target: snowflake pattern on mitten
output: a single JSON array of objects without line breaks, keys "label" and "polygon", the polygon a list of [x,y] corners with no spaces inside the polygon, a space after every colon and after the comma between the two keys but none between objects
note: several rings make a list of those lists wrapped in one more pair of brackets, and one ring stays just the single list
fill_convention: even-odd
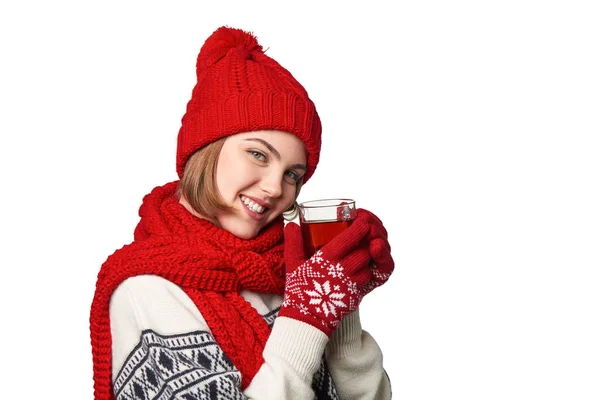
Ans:
[{"label": "snowflake pattern on mitten", "polygon": [[285,314],[299,314],[304,321],[312,324],[329,334],[338,326],[343,317],[357,308],[364,293],[348,276],[344,267],[339,263],[333,263],[323,257],[323,253],[320,249],[308,260],[295,269],[287,279],[285,296],[282,305]]}]

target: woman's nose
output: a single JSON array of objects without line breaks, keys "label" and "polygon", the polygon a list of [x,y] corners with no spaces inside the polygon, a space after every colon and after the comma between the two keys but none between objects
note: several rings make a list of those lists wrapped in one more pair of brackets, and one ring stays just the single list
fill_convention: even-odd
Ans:
[{"label": "woman's nose", "polygon": [[264,175],[261,180],[260,187],[269,197],[273,198],[277,198],[281,196],[282,192],[282,187],[283,181],[280,175],[277,173],[272,172]]}]

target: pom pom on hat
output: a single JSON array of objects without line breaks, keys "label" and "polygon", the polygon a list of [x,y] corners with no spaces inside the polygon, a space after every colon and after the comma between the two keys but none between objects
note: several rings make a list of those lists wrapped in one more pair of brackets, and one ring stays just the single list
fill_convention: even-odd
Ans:
[{"label": "pom pom on hat", "polygon": [[256,37],[250,33],[240,29],[225,27],[220,27],[207,39],[201,49],[197,62],[197,72],[198,72],[214,64],[220,60],[232,49],[245,49],[249,52],[258,50],[262,52],[262,46],[259,45]]},{"label": "pom pom on hat", "polygon": [[305,145],[307,153],[307,171],[303,182],[308,180],[313,173],[318,162],[321,144],[321,122],[315,107],[302,85],[284,68],[274,60],[266,55],[254,35],[243,30],[229,27],[220,27],[206,40],[199,53],[196,66],[197,80],[187,107],[178,136],[177,155],[177,173],[181,177],[188,158],[197,150],[214,141],[237,133],[261,130],[278,130],[288,132],[300,138]]}]

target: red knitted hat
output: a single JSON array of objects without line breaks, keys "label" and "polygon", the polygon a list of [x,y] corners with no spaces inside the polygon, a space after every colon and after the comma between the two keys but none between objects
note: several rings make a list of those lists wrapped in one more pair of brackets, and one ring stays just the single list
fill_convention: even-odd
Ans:
[{"label": "red knitted hat", "polygon": [[313,173],[318,163],[321,144],[321,123],[315,107],[304,88],[289,72],[273,59],[265,55],[255,36],[242,30],[228,27],[220,27],[206,40],[199,53],[196,66],[197,82],[193,90],[178,136],[177,159],[176,163],[177,173],[181,177],[188,158],[198,149],[218,139],[238,133],[260,130],[278,130],[292,133],[304,142],[307,152],[307,171],[303,182],[308,180]]}]

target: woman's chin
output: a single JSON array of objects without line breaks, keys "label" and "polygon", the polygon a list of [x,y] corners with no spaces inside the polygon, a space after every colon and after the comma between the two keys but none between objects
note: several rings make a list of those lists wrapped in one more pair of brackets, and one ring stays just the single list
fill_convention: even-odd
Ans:
[{"label": "woman's chin", "polygon": [[229,230],[232,234],[241,239],[243,239],[248,240],[253,239],[258,235],[259,231],[258,229],[253,229],[247,228],[249,229],[237,229],[234,231]]},{"label": "woman's chin", "polygon": [[235,218],[224,218],[219,220],[221,228],[229,232],[238,238],[247,240],[255,238],[259,233],[262,228],[262,225],[255,224],[255,223],[242,220]]}]

